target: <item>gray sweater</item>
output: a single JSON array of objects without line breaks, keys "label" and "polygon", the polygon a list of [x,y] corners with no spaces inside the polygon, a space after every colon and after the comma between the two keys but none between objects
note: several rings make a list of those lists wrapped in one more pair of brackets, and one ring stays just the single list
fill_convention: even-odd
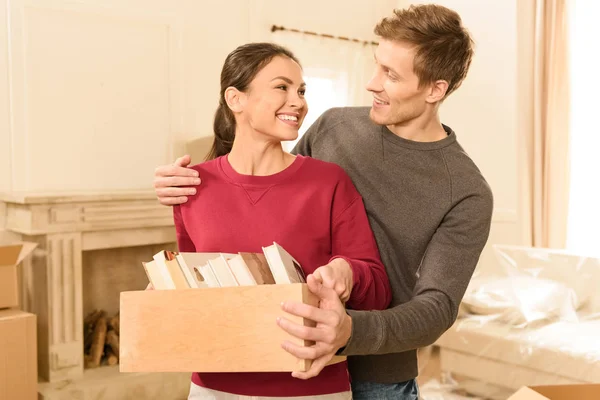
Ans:
[{"label": "gray sweater", "polygon": [[345,169],[363,197],[366,209],[392,288],[392,303],[386,311],[348,311],[353,321],[352,337],[342,353],[347,356],[352,380],[392,383],[415,378],[418,374],[416,349],[432,344],[455,321],[459,305],[489,235],[493,206],[493,195],[482,174],[457,141],[455,133],[444,125],[449,136],[437,142],[414,142],[396,136],[384,126],[376,125],[369,119],[369,107],[331,109],[323,114],[311,127],[295,147],[294,152],[338,164]]}]

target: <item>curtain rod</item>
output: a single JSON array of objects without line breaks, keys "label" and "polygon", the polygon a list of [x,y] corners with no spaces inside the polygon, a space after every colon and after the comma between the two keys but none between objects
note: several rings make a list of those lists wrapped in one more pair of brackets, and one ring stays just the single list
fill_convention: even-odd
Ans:
[{"label": "curtain rod", "polygon": [[282,26],[272,25],[271,32],[282,31],[286,31],[298,33],[315,36],[341,40],[354,42],[363,44],[364,45],[373,45],[377,46],[379,42],[372,41],[368,41],[351,38],[340,36],[336,36],[328,34],[323,34],[309,31],[305,31],[291,28],[286,28]]}]

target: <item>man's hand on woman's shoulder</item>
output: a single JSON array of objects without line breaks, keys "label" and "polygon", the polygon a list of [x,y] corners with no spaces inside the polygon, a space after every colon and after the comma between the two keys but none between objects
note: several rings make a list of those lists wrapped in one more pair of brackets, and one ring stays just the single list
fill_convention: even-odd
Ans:
[{"label": "man's hand on woman's shoulder", "polygon": [[174,164],[160,166],[155,169],[154,179],[153,183],[158,200],[162,205],[171,206],[181,204],[187,202],[189,196],[196,194],[196,188],[192,186],[199,185],[201,181],[197,171],[187,167],[191,162],[190,155],[186,155],[177,159]]}]

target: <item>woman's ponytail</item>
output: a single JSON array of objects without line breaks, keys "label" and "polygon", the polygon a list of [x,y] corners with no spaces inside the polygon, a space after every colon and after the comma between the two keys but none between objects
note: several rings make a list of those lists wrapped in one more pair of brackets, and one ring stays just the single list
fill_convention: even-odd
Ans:
[{"label": "woman's ponytail", "polygon": [[232,112],[226,104],[222,101],[221,101],[216,111],[213,124],[214,138],[213,144],[210,151],[206,157],[206,161],[214,159],[227,154],[231,151],[235,137],[236,125],[235,118]]}]

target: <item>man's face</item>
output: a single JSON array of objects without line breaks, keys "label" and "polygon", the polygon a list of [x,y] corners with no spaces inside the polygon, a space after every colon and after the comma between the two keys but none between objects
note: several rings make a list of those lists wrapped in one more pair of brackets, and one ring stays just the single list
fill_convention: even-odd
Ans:
[{"label": "man's face", "polygon": [[405,126],[424,113],[428,104],[426,100],[429,90],[428,85],[419,88],[419,80],[413,69],[415,53],[414,47],[403,42],[381,39],[375,53],[375,70],[372,78],[367,85],[367,90],[371,92],[374,98],[370,114],[371,119],[377,124],[387,126],[391,128]]}]

